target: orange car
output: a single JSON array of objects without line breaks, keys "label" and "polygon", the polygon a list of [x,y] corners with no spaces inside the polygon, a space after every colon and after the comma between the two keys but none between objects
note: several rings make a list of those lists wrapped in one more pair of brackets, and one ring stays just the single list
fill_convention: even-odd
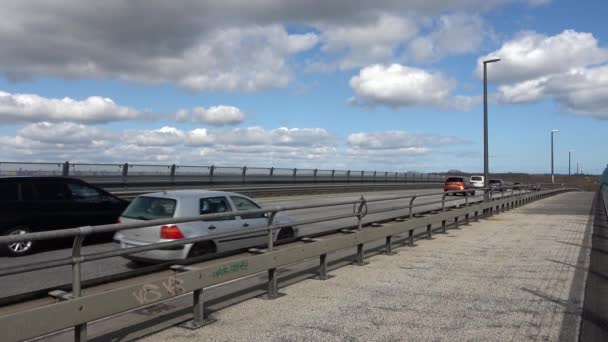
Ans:
[{"label": "orange car", "polygon": [[475,190],[473,184],[469,182],[463,177],[448,177],[444,184],[444,191],[453,191],[464,190],[458,193],[453,194],[458,194],[460,193],[466,195],[468,191],[468,195],[475,195]]}]

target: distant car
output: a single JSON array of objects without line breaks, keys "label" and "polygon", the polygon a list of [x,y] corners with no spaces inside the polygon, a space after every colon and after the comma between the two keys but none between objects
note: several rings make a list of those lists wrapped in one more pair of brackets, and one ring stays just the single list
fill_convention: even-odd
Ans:
[{"label": "distant car", "polygon": [[472,184],[474,188],[483,188],[484,186],[484,176],[481,176],[475,175],[470,177],[470,181]]},{"label": "distant car", "polygon": [[[0,177],[0,234],[5,235],[11,235],[84,226],[116,223],[120,213],[127,207],[128,202],[116,197],[102,189],[78,179],[63,177]],[[21,256],[32,252],[45,241],[27,241],[4,245],[3,249],[11,256]]]},{"label": "distant car", "polygon": [[[240,232],[244,235],[215,238],[198,243],[143,252],[124,257],[136,261],[151,262],[176,260],[209,254],[243,249],[256,246],[264,246],[267,242],[267,232],[259,231],[247,234],[250,230],[267,226],[267,217],[264,213],[244,215],[238,215],[239,211],[253,210],[262,208],[253,199],[237,193],[200,190],[176,190],[171,191],[152,193],[136,197],[126,209],[120,217],[120,223],[130,223],[158,219],[186,217],[225,212],[235,212],[235,216],[214,220],[202,220],[191,222],[149,227],[119,231],[115,234],[114,239],[122,248],[126,248],[182,239],[223,233]],[[275,240],[285,240],[297,236],[297,228],[288,227],[282,229],[274,235]],[[288,224],[292,221],[290,217],[283,213],[278,213],[273,220],[275,224]]]},{"label": "distant car", "polygon": [[444,184],[444,192],[450,191],[454,191],[463,190],[462,192],[454,193],[456,194],[460,193],[461,194],[465,194],[473,195],[475,194],[475,190],[472,184],[463,177],[448,177]]},{"label": "distant car", "polygon": [[520,182],[515,182],[512,184],[512,188],[515,190],[519,190],[523,187],[522,186]]},{"label": "distant car", "polygon": [[506,191],[507,188],[505,182],[501,179],[490,179],[489,182],[489,186],[491,190],[491,191],[498,192],[502,192]]}]

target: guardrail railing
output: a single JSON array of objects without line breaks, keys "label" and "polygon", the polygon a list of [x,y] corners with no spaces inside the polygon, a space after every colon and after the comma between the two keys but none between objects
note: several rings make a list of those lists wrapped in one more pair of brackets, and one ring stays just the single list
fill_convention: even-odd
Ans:
[{"label": "guardrail railing", "polygon": [[[320,256],[319,272],[321,279],[327,278],[327,253],[356,246],[356,264],[364,264],[364,244],[381,239],[386,239],[386,250],[390,253],[392,246],[392,237],[402,233],[408,233],[407,243],[413,246],[413,230],[426,226],[428,238],[432,235],[431,221],[441,220],[443,233],[449,220],[453,220],[456,226],[460,216],[468,223],[470,214],[492,214],[521,205],[530,201],[568,189],[535,191],[536,187],[521,186],[500,192],[501,196],[492,198],[486,202],[474,200],[480,196],[470,196],[466,191],[464,207],[450,208],[445,204],[460,198],[448,198],[447,194],[456,194],[464,191],[455,191],[405,196],[394,196],[369,199],[362,197],[355,201],[337,201],[323,204],[282,206],[245,211],[211,214],[190,217],[153,220],[142,222],[83,227],[18,235],[0,236],[0,244],[37,240],[44,240],[70,237],[74,239],[71,257],[4,268],[0,269],[0,276],[14,274],[67,265],[72,265],[72,293],[52,293],[60,302],[0,316],[0,329],[7,341],[16,341],[40,336],[74,326],[76,341],[87,341],[87,322],[187,293],[192,292],[194,302],[192,327],[204,324],[203,288],[264,271],[268,272],[267,292],[270,299],[278,296],[277,267]],[[267,241],[263,249],[257,248],[251,249],[255,254],[240,261],[199,268],[177,265],[173,268],[176,272],[174,276],[145,284],[110,290],[102,293],[83,296],[81,285],[81,265],[85,262],[189,244],[221,238],[241,236],[256,232],[267,232]],[[242,232],[214,234],[110,251],[82,254],[82,243],[86,237],[95,234],[162,225],[258,214],[267,214],[267,226]],[[283,249],[275,249],[276,238],[281,229],[345,218],[356,218],[356,229],[341,231],[347,235],[332,239],[320,240],[304,236],[298,236],[307,244]],[[353,212],[280,224],[276,224],[274,220],[278,212],[346,205],[352,205]],[[408,209],[407,217],[399,215],[394,218],[404,223],[398,226],[363,229],[363,219],[366,215]],[[413,215],[413,208],[441,204],[435,216],[418,218]],[[370,210],[368,203],[394,201],[395,206]],[[441,196],[441,200],[416,203],[416,199],[430,196]],[[204,255],[191,261],[200,261],[210,257]]]}]

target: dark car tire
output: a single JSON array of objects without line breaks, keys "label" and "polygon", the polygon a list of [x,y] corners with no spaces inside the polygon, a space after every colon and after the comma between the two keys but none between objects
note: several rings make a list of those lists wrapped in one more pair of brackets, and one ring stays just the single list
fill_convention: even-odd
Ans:
[{"label": "dark car tire", "polygon": [[[2,246],[6,254],[11,257],[17,257],[29,254],[33,252],[35,245],[35,241],[26,241],[20,242],[12,243]],[[32,231],[28,226],[20,225],[10,228],[4,231],[2,235],[15,235],[29,233]]]},{"label": "dark car tire", "polygon": [[214,243],[210,241],[204,241],[206,242],[197,243],[191,248],[188,254],[188,258],[199,257],[204,255],[208,255],[216,253],[217,249]]},{"label": "dark car tire", "polygon": [[279,233],[277,237],[277,242],[280,242],[288,240],[294,238],[295,234],[294,230],[290,227],[285,227],[287,228],[282,228],[279,232]]}]

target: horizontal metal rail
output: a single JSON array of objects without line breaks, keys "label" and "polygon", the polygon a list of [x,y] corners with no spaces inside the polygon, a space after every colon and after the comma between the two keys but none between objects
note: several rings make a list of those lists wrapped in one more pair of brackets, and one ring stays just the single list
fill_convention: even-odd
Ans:
[{"label": "horizontal metal rail", "polygon": [[[271,239],[264,253],[242,257],[237,260],[216,263],[198,268],[194,267],[181,268],[172,275],[142,283],[107,290],[103,292],[80,296],[80,286],[78,277],[74,276],[74,285],[78,285],[66,299],[58,302],[0,316],[0,328],[3,332],[3,339],[7,341],[16,341],[39,336],[70,327],[76,327],[75,333],[78,339],[86,339],[86,323],[122,312],[191,292],[197,300],[201,301],[202,289],[263,271],[268,271],[269,279],[269,296],[276,295],[277,286],[276,269],[282,266],[316,257],[320,257],[339,250],[356,246],[358,251],[362,251],[363,244],[400,234],[409,232],[411,238],[414,229],[430,225],[434,221],[444,221],[466,216],[473,213],[509,208],[570,189],[562,189],[520,194],[509,194],[491,201],[478,203],[420,218],[413,218],[396,224],[361,230],[361,219],[365,210],[369,215],[373,211],[367,211],[364,199],[355,202],[350,201],[356,209],[353,214],[343,215],[358,217],[359,227],[349,234],[318,240],[312,240],[305,244],[297,244],[292,247],[273,249]],[[79,265],[87,257],[77,254],[73,259],[74,265],[74,274],[79,275]],[[363,254],[357,253],[357,262],[362,261]],[[194,312],[195,317],[203,317],[202,312]],[[201,311],[203,307],[195,304],[195,308]],[[268,231],[278,227],[270,225]],[[342,217],[342,214],[326,218]],[[299,208],[307,206],[293,206]]]}]

